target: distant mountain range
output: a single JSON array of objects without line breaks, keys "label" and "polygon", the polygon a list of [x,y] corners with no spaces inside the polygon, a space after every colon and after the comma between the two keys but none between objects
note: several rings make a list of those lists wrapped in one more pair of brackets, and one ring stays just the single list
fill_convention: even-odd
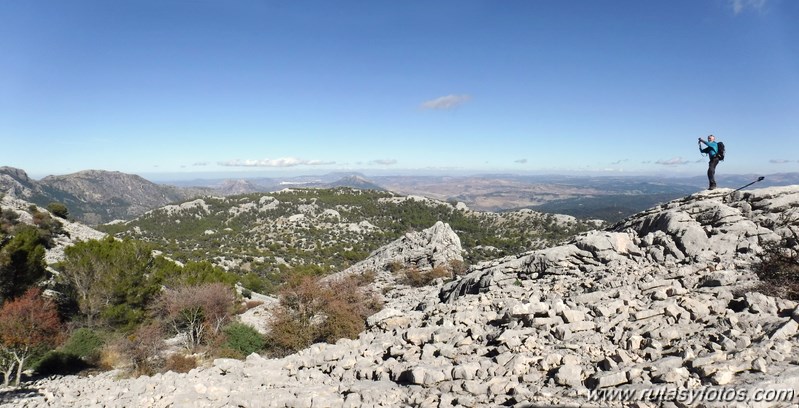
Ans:
[{"label": "distant mountain range", "polygon": [[120,219],[129,220],[155,208],[201,196],[228,196],[252,193],[277,191],[290,187],[317,187],[321,188],[348,187],[362,189],[385,190],[366,179],[361,175],[349,173],[335,173],[321,177],[296,177],[288,180],[260,179],[196,180],[175,185],[154,183],[136,175],[112,171],[88,170],[66,175],[48,176],[38,181],[30,178],[24,170],[11,167],[0,167],[0,193],[23,199],[44,207],[53,202],[60,202],[66,205],[72,218],[90,225],[97,225]]},{"label": "distant mountain range", "polygon": [[130,219],[151,209],[160,207],[172,202],[183,200],[192,196],[211,192],[210,190],[186,189],[153,183],[139,176],[117,172],[94,170],[88,170],[62,176],[48,176],[38,181],[31,179],[24,170],[8,167],[0,167],[0,191],[44,207],[53,202],[61,202],[67,206],[71,217],[90,225],[96,225],[116,219]]},{"label": "distant mountain range", "polygon": [[[380,176],[368,177],[358,172],[337,172],[321,175],[277,178],[200,179],[156,184],[136,175],[100,170],[88,170],[66,175],[46,177],[38,181],[30,178],[23,170],[10,167],[0,167],[0,192],[16,196],[43,206],[55,201],[66,204],[72,217],[93,226],[117,219],[131,220],[147,211],[169,204],[207,195],[224,196],[281,191],[286,188],[324,188],[347,187],[365,190],[383,190],[405,195],[418,195],[449,202],[463,202],[472,209],[484,211],[504,211],[528,208],[540,211],[615,221],[663,202],[694,193],[705,188],[707,181],[704,175],[687,178],[643,177],[603,177],[548,175],[529,176],[506,174],[467,176]],[[756,187],[762,187],[799,184],[799,173],[768,174]],[[737,188],[757,179],[758,175],[721,175],[717,177],[720,187]]]}]

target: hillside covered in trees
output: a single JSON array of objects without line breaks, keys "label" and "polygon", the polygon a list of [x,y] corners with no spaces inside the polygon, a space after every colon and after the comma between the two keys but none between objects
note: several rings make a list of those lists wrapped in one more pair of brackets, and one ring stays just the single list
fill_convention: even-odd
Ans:
[{"label": "hillside covered in trees", "polygon": [[506,255],[544,247],[597,226],[595,222],[580,221],[572,217],[540,213],[528,210],[498,213],[472,211],[461,205],[411,196],[399,196],[390,192],[344,188],[329,189],[287,189],[277,193],[203,198],[153,210],[129,222],[106,225],[99,228],[117,237],[131,237],[156,244],[169,256],[182,262],[208,260],[219,266],[265,277],[289,268],[301,268],[323,274],[337,271],[366,258],[370,252],[408,232],[427,228],[439,221],[447,222],[459,236],[463,244],[466,263],[473,263]]}]

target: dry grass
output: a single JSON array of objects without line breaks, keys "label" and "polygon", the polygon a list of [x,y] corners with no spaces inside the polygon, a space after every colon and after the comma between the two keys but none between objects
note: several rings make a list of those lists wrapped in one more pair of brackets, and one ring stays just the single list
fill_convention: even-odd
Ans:
[{"label": "dry grass", "polygon": [[244,303],[245,311],[252,309],[256,307],[264,304],[264,302],[263,301],[255,300],[249,300]]},{"label": "dry grass", "polygon": [[124,353],[122,345],[118,342],[111,342],[102,347],[99,353],[97,364],[100,369],[107,371],[126,366],[129,362],[129,360]]},{"label": "dry grass", "polygon": [[442,266],[439,266],[430,270],[424,271],[417,268],[409,268],[404,271],[404,275],[401,282],[413,287],[420,287],[429,285],[437,279],[441,278],[447,280],[452,278],[453,274],[451,270]]},{"label": "dry grass", "polygon": [[186,356],[182,354],[173,354],[167,358],[166,362],[163,369],[165,371],[172,371],[176,373],[187,373],[198,366],[196,358],[190,356]]}]

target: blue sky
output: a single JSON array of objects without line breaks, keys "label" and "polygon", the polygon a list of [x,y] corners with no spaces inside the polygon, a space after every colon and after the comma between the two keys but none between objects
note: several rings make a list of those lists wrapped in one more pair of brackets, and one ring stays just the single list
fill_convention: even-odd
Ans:
[{"label": "blue sky", "polygon": [[142,174],[181,173],[187,177],[227,172],[312,174],[343,170],[359,170],[374,174],[414,172],[649,174],[702,175],[707,164],[696,148],[696,139],[713,133],[728,146],[728,157],[718,172],[763,174],[799,170],[799,2],[787,0],[622,1],[188,1],[31,1],[0,1],[0,164],[22,168],[35,177],[97,168]]}]

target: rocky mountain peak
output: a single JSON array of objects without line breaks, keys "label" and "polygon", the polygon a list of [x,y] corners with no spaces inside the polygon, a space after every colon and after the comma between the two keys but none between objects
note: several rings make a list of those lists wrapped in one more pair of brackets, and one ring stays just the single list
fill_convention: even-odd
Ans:
[{"label": "rocky mountain peak", "polygon": [[5,166],[0,168],[0,191],[15,197],[24,198],[29,198],[40,192],[37,188],[34,180],[30,179],[28,175],[24,170]]},{"label": "rocky mountain peak", "polygon": [[21,169],[7,166],[2,166],[0,169],[0,175],[6,175],[17,180],[25,182],[30,182],[31,180],[25,171]]}]

